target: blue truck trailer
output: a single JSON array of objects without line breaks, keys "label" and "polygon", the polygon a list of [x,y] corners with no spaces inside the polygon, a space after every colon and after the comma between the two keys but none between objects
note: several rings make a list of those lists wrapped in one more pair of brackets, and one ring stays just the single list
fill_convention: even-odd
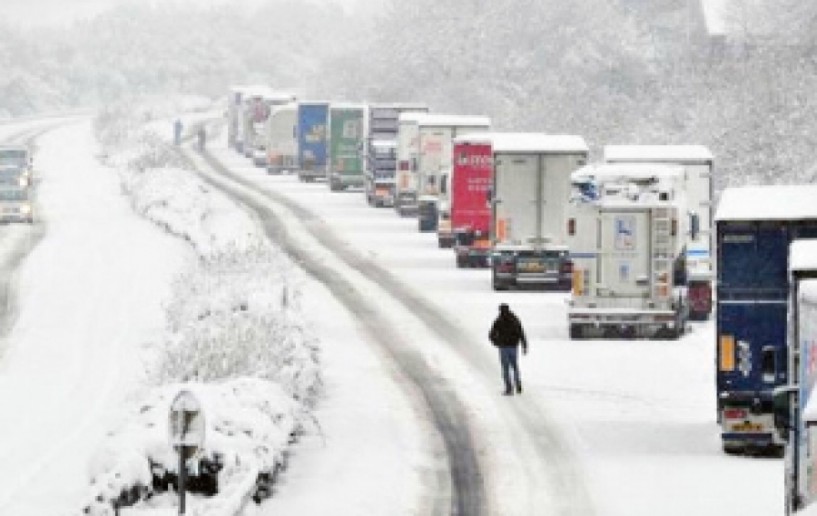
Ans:
[{"label": "blue truck trailer", "polygon": [[776,425],[773,390],[788,384],[787,309],[789,292],[788,261],[789,244],[796,239],[817,237],[817,185],[761,186],[730,188],[723,192],[716,216],[717,271],[716,364],[717,413],[721,429],[722,446],[726,453],[757,452],[779,454],[783,452],[784,438]]},{"label": "blue truck trailer", "polygon": [[789,254],[789,291],[787,339],[789,358],[789,386],[776,390],[775,405],[780,411],[778,424],[782,429],[786,438],[785,483],[785,500],[786,514],[791,514],[817,502],[817,396],[814,389],[817,379],[817,239],[800,239],[791,244]]},{"label": "blue truck trailer", "polygon": [[328,137],[329,102],[315,102],[303,101],[298,104],[297,131],[298,158],[299,166],[298,176],[301,181],[311,182],[319,178],[323,179],[327,178],[328,160]]}]

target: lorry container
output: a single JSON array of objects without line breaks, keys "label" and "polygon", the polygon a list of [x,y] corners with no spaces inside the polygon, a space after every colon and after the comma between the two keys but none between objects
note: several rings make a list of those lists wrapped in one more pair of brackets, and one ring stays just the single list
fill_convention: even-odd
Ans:
[{"label": "lorry container", "polygon": [[572,291],[568,309],[569,330],[571,339],[607,337],[642,338],[677,338],[683,333],[687,315],[686,289],[683,262],[685,233],[689,228],[682,167],[648,163],[628,164],[595,164],[586,166],[573,173],[571,200],[566,224],[571,257],[573,261]]},{"label": "lorry container", "polygon": [[714,276],[712,252],[714,241],[713,221],[714,209],[714,157],[707,147],[699,145],[609,145],[604,147],[604,160],[608,163],[654,163],[677,164],[685,169],[684,180],[688,209],[695,214],[699,226],[698,230],[688,232],[688,239],[685,245],[685,265],[686,269],[690,320],[705,320],[710,316],[713,305],[713,282]]},{"label": "lorry container", "polygon": [[243,144],[241,140],[243,123],[243,115],[244,97],[246,93],[258,87],[247,85],[235,85],[230,88],[228,93],[227,114],[227,128],[228,146],[234,149],[238,152],[242,152]]},{"label": "lorry container", "polygon": [[292,171],[298,169],[298,149],[296,137],[298,106],[295,102],[274,107],[267,121],[266,132],[267,171],[272,174],[279,174],[285,171]]},{"label": "lorry container", "polygon": [[570,290],[572,265],[566,244],[566,213],[570,192],[570,174],[586,163],[588,152],[587,144],[582,137],[571,135],[550,135],[539,133],[503,133],[492,136],[493,163],[491,225],[491,248],[492,285],[495,290],[514,288],[536,288],[542,290]]},{"label": "lorry container", "polygon": [[321,102],[311,101],[309,102],[299,102],[298,107],[298,117],[297,136],[299,169],[298,176],[301,181],[311,182],[317,179],[323,179],[327,177],[328,158],[327,131],[329,111],[329,102]]},{"label": "lorry container", "polygon": [[329,111],[329,185],[330,191],[337,191],[344,190],[350,187],[362,187],[364,182],[364,176],[366,148],[366,135],[365,131],[366,115],[366,106],[359,104],[331,104]]},{"label": "lorry container", "polygon": [[775,429],[773,405],[773,390],[788,384],[787,321],[787,303],[789,296],[788,255],[791,242],[804,238],[817,238],[817,185],[776,185],[727,188],[722,194],[715,218],[716,244],[716,398],[723,450],[730,453],[759,450],[778,454],[782,450],[783,438]]},{"label": "lorry container", "polygon": [[453,145],[453,138],[460,135],[476,132],[484,132],[490,129],[490,118],[477,116],[426,114],[418,116],[417,192],[427,200],[432,197],[437,199],[436,210],[423,210],[423,216],[418,216],[418,230],[423,231],[436,231],[438,235],[438,246],[443,247],[452,243],[453,237],[451,230],[447,191],[443,192],[441,187],[444,173],[452,169]]},{"label": "lorry container", "polygon": [[397,165],[397,142],[393,139],[382,140],[376,139],[370,141],[368,147],[368,162],[366,170],[365,189],[368,203],[376,207],[385,207],[394,206],[394,198],[395,172]]},{"label": "lorry container", "polygon": [[795,513],[814,503],[817,498],[817,470],[815,462],[817,455],[817,396],[813,390],[817,378],[817,290],[817,239],[794,240],[789,249],[789,295],[787,325],[788,371],[788,388],[775,390],[775,409],[783,411],[783,420],[776,419],[777,429],[786,437],[785,456],[785,488],[786,514]]},{"label": "lorry container", "polygon": [[266,127],[267,121],[273,109],[277,106],[283,105],[295,101],[295,95],[287,93],[276,92],[269,88],[263,88],[251,92],[245,96],[245,113],[243,117],[244,124],[243,129],[243,151],[246,157],[251,158],[256,166],[263,167],[267,166],[266,139]]},{"label": "lorry container", "polygon": [[428,107],[424,104],[414,103],[386,103],[369,105],[367,144],[368,143],[367,161],[365,171],[364,186],[367,202],[371,205],[377,207],[394,206],[395,190],[396,158],[397,138],[400,113],[413,112],[423,113],[428,111]]},{"label": "lorry container", "polygon": [[491,216],[490,194],[493,171],[493,153],[490,133],[474,133],[454,138],[453,147],[453,166],[450,178],[442,183],[447,186],[450,200],[450,221],[457,267],[488,267],[491,244],[490,236]]},{"label": "lorry container", "polygon": [[404,112],[399,115],[398,124],[397,146],[396,150],[397,164],[395,175],[395,189],[394,208],[401,217],[410,216],[416,216],[418,210],[417,171],[419,155],[419,132],[418,121],[425,114],[413,112]]},{"label": "lorry container", "polygon": [[[231,107],[234,111],[230,116],[231,122],[228,126],[228,137],[232,140],[235,150],[247,157],[251,157],[254,142],[256,126],[261,124],[265,121],[268,114],[268,108],[261,101],[262,97],[271,93],[271,88],[262,85],[237,86],[232,92],[233,100]],[[234,135],[231,131],[233,122],[235,123]]]}]

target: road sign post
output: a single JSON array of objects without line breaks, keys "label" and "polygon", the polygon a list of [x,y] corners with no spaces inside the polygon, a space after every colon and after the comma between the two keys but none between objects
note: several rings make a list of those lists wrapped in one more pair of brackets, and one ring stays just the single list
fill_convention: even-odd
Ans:
[{"label": "road sign post", "polygon": [[196,455],[203,445],[205,436],[205,422],[203,410],[197,398],[189,390],[181,390],[171,404],[169,416],[169,434],[170,442],[179,455],[178,488],[180,501],[179,506],[179,515],[185,515],[185,488],[187,472],[187,460]]}]

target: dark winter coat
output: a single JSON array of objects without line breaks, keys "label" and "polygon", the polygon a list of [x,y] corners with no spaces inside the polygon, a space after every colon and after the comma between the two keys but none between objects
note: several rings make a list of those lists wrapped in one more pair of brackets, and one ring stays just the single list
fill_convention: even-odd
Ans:
[{"label": "dark winter coat", "polygon": [[515,314],[509,310],[503,310],[494,322],[489,333],[489,339],[496,347],[516,347],[521,342],[524,349],[527,349],[527,341],[521,323]]}]

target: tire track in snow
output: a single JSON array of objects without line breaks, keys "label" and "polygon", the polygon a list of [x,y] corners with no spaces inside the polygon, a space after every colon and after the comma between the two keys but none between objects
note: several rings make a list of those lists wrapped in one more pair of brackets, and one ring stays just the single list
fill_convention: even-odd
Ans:
[{"label": "tire track in snow", "polygon": [[[543,490],[551,493],[552,505],[547,512],[551,514],[584,516],[594,514],[595,510],[580,467],[568,444],[545,409],[532,398],[526,397],[500,406],[501,418],[508,422],[508,431],[525,442],[516,449],[527,477],[517,480],[527,483],[526,488],[532,500],[528,506],[528,514],[540,514],[543,508],[538,506],[530,493]],[[469,333],[449,320],[432,305],[387,270],[356,251],[336,236],[320,217],[285,196],[266,189],[234,173],[208,153],[203,154],[207,163],[228,179],[286,208],[295,214],[307,231],[348,265],[376,283],[423,322],[446,343],[473,369],[479,372],[482,378],[494,382],[496,374],[495,364],[473,350]],[[474,444],[471,436],[446,436],[445,418],[452,416],[443,412],[434,414],[442,418],[437,423],[446,442],[447,451],[452,458],[452,481],[455,498],[461,498],[473,488],[473,482],[480,484],[480,503],[468,507],[452,504],[452,514],[477,514],[485,511],[486,503],[482,474],[474,455]],[[237,189],[227,187],[227,192],[262,214],[270,223],[264,224],[271,237],[284,247],[292,247],[287,238],[286,229],[270,210]],[[347,296],[351,310],[365,321],[377,317],[377,307],[374,312],[360,308],[368,301]],[[397,354],[390,350],[400,364],[408,369],[422,367],[428,372],[427,365],[399,356],[400,349]],[[303,266],[316,268],[315,273],[321,273],[319,264],[308,264],[310,257],[293,248],[292,255]],[[456,465],[462,445],[469,448],[469,464]],[[464,411],[461,402],[452,391],[450,402],[459,405],[458,412]],[[354,291],[353,285],[337,286],[333,290]],[[225,186],[203,175],[212,185],[224,190]],[[390,330],[385,323],[379,334]],[[465,418],[453,422],[459,427]],[[548,485],[540,485],[543,475]],[[390,342],[379,339],[388,348]],[[463,478],[470,474],[475,475],[474,479]],[[415,379],[421,383],[428,380]]]},{"label": "tire track in snow", "polygon": [[[286,237],[286,228],[273,211],[236,190],[215,182],[204,173],[203,178],[210,184],[235,198],[258,214],[263,222],[265,232],[304,270],[325,285],[394,360],[426,406],[444,445],[447,456],[429,484],[428,509],[430,514],[477,515],[486,514],[484,483],[466,412],[463,404],[448,381],[430,368],[424,356],[416,352],[406,336],[399,333],[382,313],[377,301],[366,297],[347,279]],[[225,168],[208,156],[208,164],[222,173]]]}]

